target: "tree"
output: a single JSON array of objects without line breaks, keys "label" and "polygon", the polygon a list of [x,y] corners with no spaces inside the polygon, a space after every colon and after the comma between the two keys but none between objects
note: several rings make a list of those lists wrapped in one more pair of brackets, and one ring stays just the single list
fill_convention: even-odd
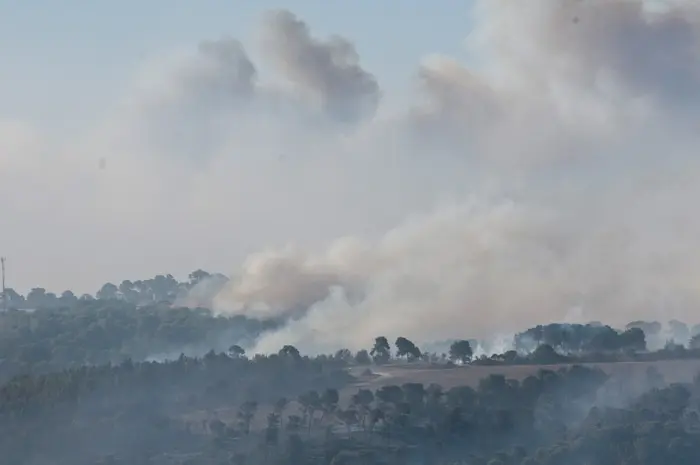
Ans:
[{"label": "tree", "polygon": [[284,412],[288,406],[289,404],[289,400],[285,397],[281,397],[275,402],[274,407],[274,412],[278,414],[280,418],[280,422],[283,427],[283,416]]},{"label": "tree", "polygon": [[138,293],[139,297],[139,301],[145,303],[149,303],[153,302],[155,298],[154,296],[152,287],[150,285],[150,280],[145,281],[143,280],[138,280],[133,282],[134,287]]},{"label": "tree", "polygon": [[352,361],[354,357],[350,351],[351,350],[345,349],[340,349],[335,353],[334,358],[339,361],[346,362],[346,363]]},{"label": "tree", "polygon": [[380,408],[378,407],[371,410],[369,414],[369,430],[370,436],[373,432],[375,427],[380,421],[385,422],[385,412]]},{"label": "tree", "polygon": [[255,416],[258,407],[258,403],[254,401],[247,401],[242,404],[239,409],[237,414],[239,422],[245,433],[247,436],[250,432],[250,426],[252,421]]},{"label": "tree", "polygon": [[229,356],[233,358],[242,358],[245,356],[246,352],[241,346],[237,345],[233,344],[235,345],[230,346],[228,352]]},{"label": "tree", "polygon": [[25,304],[25,297],[18,293],[14,289],[10,288],[5,288],[5,297],[7,301],[8,308],[22,308]]},{"label": "tree", "polygon": [[424,385],[420,383],[406,383],[402,385],[402,389],[404,393],[404,397],[405,401],[409,404],[412,410],[418,412],[422,410],[424,406],[424,402],[426,395],[426,391]]},{"label": "tree", "polygon": [[29,307],[34,308],[38,308],[46,306],[46,290],[43,288],[33,288],[27,295],[26,302]]},{"label": "tree", "polygon": [[411,341],[403,337],[398,337],[395,343],[397,350],[397,357],[406,357],[408,361],[412,361],[417,360],[421,358],[421,352],[419,348]]},{"label": "tree", "polygon": [[618,332],[607,326],[603,326],[597,329],[600,330],[591,338],[585,348],[587,350],[593,352],[605,352],[620,351],[620,336]]},{"label": "tree", "polygon": [[194,286],[205,279],[210,278],[211,274],[203,270],[199,269],[190,273],[188,276],[190,286]]},{"label": "tree", "polygon": [[510,351],[506,351],[503,355],[502,358],[505,363],[511,364],[515,363],[518,358],[518,354],[517,351],[513,350],[508,350]]},{"label": "tree", "polygon": [[139,293],[135,286],[133,282],[129,280],[124,280],[119,286],[119,291],[125,300],[128,302],[136,304],[139,303],[140,298]]},{"label": "tree", "polygon": [[303,420],[300,416],[296,415],[289,415],[287,419],[287,423],[286,430],[294,434],[300,431],[303,424]]},{"label": "tree", "polygon": [[302,407],[304,415],[308,422],[307,424],[308,428],[308,433],[310,436],[311,428],[313,421],[315,412],[321,407],[321,398],[317,391],[312,390],[300,396],[298,400]]},{"label": "tree", "polygon": [[445,395],[446,399],[446,403],[449,408],[460,408],[466,411],[472,410],[478,398],[477,393],[474,389],[468,386],[452,387]]},{"label": "tree", "polygon": [[154,300],[157,302],[172,302],[177,296],[179,288],[179,283],[172,275],[168,274],[166,275],[156,275],[153,279],[149,280],[149,284],[152,291]]},{"label": "tree", "polygon": [[292,432],[289,438],[289,442],[288,446],[287,455],[289,460],[288,463],[295,464],[300,464],[305,463],[305,444],[299,436],[297,432]]},{"label": "tree", "polygon": [[471,359],[473,355],[472,347],[469,341],[465,340],[460,340],[452,343],[449,350],[449,354],[450,360],[454,361],[458,361],[464,364],[468,363]]},{"label": "tree", "polygon": [[533,362],[543,364],[552,364],[561,362],[567,358],[557,353],[551,345],[543,344],[537,347],[537,348],[530,356]]},{"label": "tree", "polygon": [[65,307],[71,307],[77,303],[78,299],[72,291],[68,290],[65,290],[61,295],[59,299],[60,305],[64,306]]},{"label": "tree", "polygon": [[279,440],[280,419],[280,415],[275,412],[273,412],[267,415],[267,424],[265,432],[265,441],[268,446],[276,446]]},{"label": "tree", "polygon": [[295,347],[291,345],[286,345],[277,353],[281,357],[290,357],[293,359],[297,360],[301,358],[301,356],[299,350]]},{"label": "tree", "polygon": [[324,417],[327,415],[331,415],[335,413],[338,407],[339,399],[339,393],[337,389],[331,388],[326,389],[321,397],[321,408],[323,409],[323,413]]},{"label": "tree", "polygon": [[96,298],[100,300],[108,300],[117,299],[119,295],[119,290],[117,286],[111,283],[105,283],[102,287],[96,294]]},{"label": "tree", "polygon": [[52,308],[57,306],[58,302],[58,298],[56,294],[52,292],[47,292],[45,296],[45,306],[49,308]]},{"label": "tree", "polygon": [[381,336],[376,338],[375,337],[375,342],[370,354],[373,358],[376,363],[380,364],[385,363],[389,361],[391,357],[391,349],[388,341],[386,337]]},{"label": "tree", "polygon": [[355,358],[355,363],[359,365],[370,365],[372,360],[367,350],[361,350],[356,353]]},{"label": "tree", "polygon": [[366,425],[366,421],[367,417],[371,410],[371,406],[374,401],[374,395],[372,391],[367,389],[360,389],[356,394],[352,396],[351,402],[354,407],[357,408],[360,422],[362,428],[365,429]]},{"label": "tree", "polygon": [[342,409],[337,412],[337,418],[346,425],[348,435],[350,435],[354,426],[358,425],[359,421],[359,415],[357,410],[353,408],[346,409]]},{"label": "tree", "polygon": [[646,345],[645,334],[643,330],[639,328],[631,328],[619,335],[619,343],[620,349],[636,351],[640,352],[646,350]]},{"label": "tree", "polygon": [[376,398],[386,403],[397,405],[404,400],[404,392],[399,386],[395,385],[386,385],[377,390],[375,394]]}]

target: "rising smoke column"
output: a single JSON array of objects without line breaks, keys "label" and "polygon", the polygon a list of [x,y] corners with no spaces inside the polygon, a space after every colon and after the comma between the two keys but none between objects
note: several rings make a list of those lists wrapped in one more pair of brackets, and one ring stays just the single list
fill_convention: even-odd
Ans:
[{"label": "rising smoke column", "polygon": [[[473,337],[481,339],[549,321],[601,321],[617,324],[668,314],[689,321],[698,302],[697,240],[700,224],[692,213],[699,183],[696,157],[698,109],[698,7],[692,2],[676,2],[662,12],[650,12],[643,1],[484,0],[475,2],[474,27],[466,41],[469,63],[434,55],[417,64],[415,93],[404,109],[384,114],[381,96],[395,91],[380,86],[348,39],[319,37],[302,18],[281,10],[263,16],[255,42],[217,37],[145,67],[113,110],[69,142],[61,144],[20,124],[0,124],[13,150],[3,151],[0,188],[12,194],[30,183],[36,187],[14,203],[3,204],[1,224],[8,246],[37,261],[18,259],[18,275],[32,276],[32,283],[60,279],[90,282],[89,291],[108,280],[166,271],[180,275],[199,267],[223,270],[233,278],[214,300],[220,313],[291,318],[288,327],[259,341],[258,350],[275,350],[289,342],[306,351],[367,347],[377,335],[425,340]],[[98,157],[107,160],[106,169],[96,171]],[[61,249],[41,246],[60,239]],[[87,273],[76,272],[76,256]],[[275,73],[265,76],[263,62]]]},{"label": "rising smoke column", "polygon": [[575,317],[583,321],[601,319],[622,324],[640,314],[657,315],[668,310],[688,315],[698,302],[698,270],[687,259],[697,256],[694,240],[680,232],[675,221],[685,221],[684,228],[699,226],[683,214],[697,171],[681,174],[684,169],[697,170],[687,118],[697,115],[700,85],[697,8],[684,4],[662,13],[650,13],[642,2],[550,1],[521,2],[498,0],[476,2],[477,24],[468,41],[469,49],[484,65],[470,70],[449,58],[433,57],[420,68],[421,89],[428,101],[395,123],[421,142],[474,160],[472,166],[485,178],[502,168],[513,195],[495,199],[483,199],[446,207],[398,226],[380,239],[369,242],[343,239],[322,252],[279,251],[252,256],[228,291],[230,309],[246,313],[256,306],[278,314],[305,307],[305,316],[260,342],[259,350],[272,350],[281,344],[295,343],[307,350],[329,350],[341,343],[352,348],[366,347],[376,335],[405,336],[423,340],[481,336],[520,329],[526,325]]}]

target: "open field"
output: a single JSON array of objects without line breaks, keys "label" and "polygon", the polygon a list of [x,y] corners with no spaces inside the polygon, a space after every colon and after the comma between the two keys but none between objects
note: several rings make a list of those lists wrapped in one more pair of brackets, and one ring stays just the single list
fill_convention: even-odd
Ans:
[{"label": "open field", "polygon": [[[478,384],[479,380],[492,374],[503,374],[508,378],[521,380],[543,369],[555,370],[568,366],[564,364],[556,365],[522,365],[500,366],[476,366],[454,367],[450,368],[416,363],[412,365],[406,364],[395,364],[370,368],[374,375],[368,376],[362,374],[366,369],[353,369],[353,374],[359,381],[344,390],[344,394],[350,394],[361,388],[376,389],[386,385],[400,385],[404,383],[421,383],[427,386],[432,383],[438,384],[447,389],[457,386],[469,385],[475,388]],[[691,381],[696,374],[700,373],[700,360],[670,360],[666,361],[599,363],[582,363],[583,366],[599,368],[613,377],[623,376],[628,379],[645,377],[648,367],[655,367],[669,383]]]}]

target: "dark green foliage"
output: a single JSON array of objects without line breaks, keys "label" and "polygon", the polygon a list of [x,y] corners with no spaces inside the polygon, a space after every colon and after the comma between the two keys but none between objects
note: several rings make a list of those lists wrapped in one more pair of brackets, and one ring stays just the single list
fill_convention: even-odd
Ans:
[{"label": "dark green foliage", "polygon": [[405,357],[409,361],[414,361],[420,359],[421,355],[420,349],[411,341],[403,337],[398,337],[395,343],[397,350],[397,358]]},{"label": "dark green foliage", "polygon": [[537,347],[533,353],[529,357],[534,363],[545,364],[552,364],[561,363],[566,361],[566,357],[559,354],[553,349],[553,347],[547,344],[544,344]]},{"label": "dark green foliage", "polygon": [[375,339],[375,342],[370,354],[373,358],[375,362],[379,364],[388,362],[391,357],[391,349],[388,341],[386,337],[380,336]]},{"label": "dark green foliage", "polygon": [[[114,463],[133,463],[140,455],[153,456],[195,454],[210,447],[208,443],[214,440],[215,448],[228,449],[241,437],[260,433],[256,420],[264,406],[275,405],[274,411],[267,413],[264,441],[267,446],[276,447],[279,443],[282,418],[287,402],[280,399],[280,395],[306,392],[315,409],[322,409],[330,415],[337,409],[339,401],[337,388],[345,385],[351,380],[339,362],[301,357],[292,365],[279,356],[257,357],[251,360],[211,352],[201,359],[182,357],[175,361],[163,363],[150,362],[136,363],[129,361],[113,366],[85,367],[44,375],[17,377],[0,387],[0,447],[9,463],[44,463],[51,456],[50,464],[99,463],[98,458],[111,456]],[[313,389],[324,386],[326,390],[322,397]],[[219,463],[207,461],[194,463]]]},{"label": "dark green foliage", "polygon": [[515,336],[515,345],[519,350],[530,351],[536,347],[545,344],[551,346],[562,353],[601,352],[615,352],[627,350],[636,351],[642,351],[646,349],[645,332],[637,326],[629,327],[625,332],[619,332],[608,326],[590,324],[586,325],[576,324],[551,324],[537,326]]},{"label": "dark green foliage", "polygon": [[211,274],[202,270],[196,270],[189,274],[188,281],[180,282],[171,275],[158,275],[149,279],[133,281],[125,280],[118,286],[112,283],[106,283],[96,292],[94,297],[89,294],[85,294],[78,298],[71,290],[66,290],[59,296],[40,287],[31,289],[25,297],[10,288],[6,290],[9,307],[17,309],[31,309],[70,308],[80,302],[92,301],[96,299],[105,301],[119,300],[136,305],[150,305],[158,303],[172,303],[187,296],[190,290],[201,283],[206,284],[207,290],[211,295],[215,294],[217,289],[221,289],[229,279],[225,276],[220,274]]},{"label": "dark green foliage", "polygon": [[298,349],[293,346],[289,345],[285,345],[278,353],[280,357],[286,357],[295,360],[297,360],[301,358],[300,354],[298,350]]},{"label": "dark green foliage", "polygon": [[138,361],[150,359],[160,360],[177,358],[183,350],[194,355],[202,354],[214,347],[220,351],[228,350],[232,345],[251,341],[262,332],[277,325],[273,322],[262,322],[241,317],[228,318],[215,316],[207,309],[173,308],[167,305],[155,305],[140,307],[121,301],[94,300],[79,303],[72,307],[64,309],[48,308],[30,312],[19,310],[0,312],[0,381],[21,373],[46,372],[85,365],[94,365],[108,363],[118,363],[128,358]]},{"label": "dark green foliage", "polygon": [[464,364],[469,362],[471,360],[473,353],[471,345],[468,340],[460,340],[452,343],[449,350],[449,356],[452,361],[459,361]]}]

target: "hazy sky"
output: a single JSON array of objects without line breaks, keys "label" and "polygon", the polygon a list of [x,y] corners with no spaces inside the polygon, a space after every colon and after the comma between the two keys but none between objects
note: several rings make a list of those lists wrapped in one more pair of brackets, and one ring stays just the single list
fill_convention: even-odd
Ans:
[{"label": "hazy sky", "polygon": [[[53,125],[58,117],[66,124],[99,115],[118,97],[138,67],[175,49],[191,47],[201,41],[227,35],[248,41],[254,33],[262,12],[273,9],[290,9],[312,25],[314,33],[324,36],[336,34],[351,38],[366,68],[372,70],[386,86],[409,86],[419,60],[428,53],[462,54],[462,41],[469,32],[469,1],[445,0],[432,4],[417,0],[404,0],[398,9],[393,4],[366,0],[347,2],[331,2],[319,0],[276,1],[268,0],[203,0],[199,1],[173,0],[95,2],[83,0],[66,4],[60,2],[0,0],[0,48],[2,52],[0,100],[3,115],[30,119]],[[83,95],[79,100],[74,97],[79,92]]]},{"label": "hazy sky", "polygon": [[377,334],[436,339],[464,336],[463,324],[476,336],[552,320],[603,320],[620,323],[661,314],[692,319],[700,305],[700,218],[693,213],[700,188],[697,148],[700,144],[700,5],[694,0],[670,0],[652,12],[642,0],[475,0],[466,2],[172,2],[72,2],[73,11],[29,6],[31,2],[0,3],[0,249],[9,259],[9,284],[23,292],[37,284],[52,290],[95,291],[103,282],[142,278],[168,272],[180,277],[199,267],[235,277],[216,303],[220,311],[262,314],[306,310],[305,317],[260,343],[275,350],[283,343],[363,347]]},{"label": "hazy sky", "polygon": [[[402,8],[364,0],[353,2],[331,2],[316,0],[300,0],[295,2],[208,0],[197,1],[171,0],[103,2],[79,1],[68,5],[58,2],[24,2],[0,0],[0,120],[31,126],[34,130],[61,140],[85,138],[95,121],[107,118],[114,106],[130,92],[129,87],[144,68],[174,52],[194,49],[200,41],[230,36],[252,44],[263,11],[282,8],[290,9],[310,24],[314,34],[324,37],[335,33],[352,39],[362,60],[362,65],[373,72],[382,85],[392,89],[384,99],[401,103],[401,94],[414,85],[418,62],[426,53],[438,52],[452,54],[462,53],[462,42],[469,29],[469,11],[465,3],[450,0],[434,5],[415,0],[402,1]],[[162,250],[154,258],[120,263],[81,263],[74,247],[61,251],[63,238],[55,236],[58,231],[83,236],[78,226],[56,225],[51,221],[33,222],[25,218],[4,216],[5,233],[0,234],[0,251],[9,257],[9,282],[20,290],[39,285],[58,290],[67,286],[87,291],[104,281],[140,277],[158,272],[185,273],[191,268],[201,266],[230,272],[234,266],[230,256],[240,257],[240,250],[220,251],[205,258],[189,251]],[[20,189],[1,200],[3,210],[18,204],[23,191],[34,189],[47,173],[38,172]],[[253,249],[263,244],[248,237],[240,245],[245,249]],[[96,231],[89,241],[114,241],[115,237],[101,237]],[[216,232],[235,241],[236,229]],[[60,222],[89,222],[88,218],[69,217]],[[96,152],[90,163],[97,167],[100,154]],[[190,241],[202,240],[194,235]],[[176,258],[162,257],[172,253]],[[40,226],[43,231],[31,231]],[[282,234],[276,240],[286,240]]]}]

